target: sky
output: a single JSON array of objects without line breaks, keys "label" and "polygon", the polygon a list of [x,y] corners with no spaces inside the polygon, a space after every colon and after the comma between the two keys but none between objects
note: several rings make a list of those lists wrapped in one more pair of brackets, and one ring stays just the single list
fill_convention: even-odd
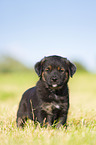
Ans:
[{"label": "sky", "polygon": [[20,61],[26,65],[31,67],[38,61],[42,59],[44,56],[55,55],[59,55],[63,57],[67,57],[70,61],[78,61],[82,63],[88,70],[92,71],[96,71],[96,0],[26,0],[15,0],[17,1],[9,0],[2,0],[0,3],[0,55],[8,55]]}]

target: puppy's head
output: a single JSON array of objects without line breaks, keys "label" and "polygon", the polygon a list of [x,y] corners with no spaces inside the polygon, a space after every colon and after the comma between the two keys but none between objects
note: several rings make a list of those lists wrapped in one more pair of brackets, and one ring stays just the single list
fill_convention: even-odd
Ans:
[{"label": "puppy's head", "polygon": [[62,87],[68,82],[69,78],[70,75],[72,77],[76,71],[76,66],[68,60],[66,59],[68,58],[64,58],[59,56],[48,56],[50,57],[46,57],[39,62],[37,62],[35,66],[35,70],[38,75],[46,84],[49,88],[54,89],[58,89]]}]

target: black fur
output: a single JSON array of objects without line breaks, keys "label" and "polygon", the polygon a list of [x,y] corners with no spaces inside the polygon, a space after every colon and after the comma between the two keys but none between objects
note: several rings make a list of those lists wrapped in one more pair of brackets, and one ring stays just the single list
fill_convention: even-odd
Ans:
[{"label": "black fur", "polygon": [[68,60],[59,56],[48,56],[50,57],[46,57],[39,62],[37,62],[35,66],[35,70],[38,75],[40,78],[35,87],[31,88],[24,93],[21,100],[17,114],[17,126],[19,127],[23,127],[25,122],[28,118],[34,121],[38,121],[41,125],[46,124],[52,125],[54,122],[57,123],[57,127],[66,123],[69,106],[69,93],[67,84],[70,76],[72,77],[76,71],[76,66]]}]

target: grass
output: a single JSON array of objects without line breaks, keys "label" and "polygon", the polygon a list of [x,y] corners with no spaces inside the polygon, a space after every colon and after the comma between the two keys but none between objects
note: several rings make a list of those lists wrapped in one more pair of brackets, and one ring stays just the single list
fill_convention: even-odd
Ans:
[{"label": "grass", "polygon": [[0,145],[28,145],[59,145],[96,145],[96,80],[96,75],[87,73],[80,72],[76,73],[72,79],[71,78],[69,82],[70,100],[70,108],[68,116],[68,121],[67,119],[68,127],[66,131],[66,129],[62,127],[59,129],[53,129],[52,127],[42,128],[39,125],[36,127],[33,122],[29,120],[26,125],[25,129],[24,130],[16,128],[16,115],[18,107],[19,102],[21,98],[22,93],[27,89],[35,85],[38,78],[36,74],[34,72],[22,73],[18,72],[20,73],[10,73],[0,74]]}]

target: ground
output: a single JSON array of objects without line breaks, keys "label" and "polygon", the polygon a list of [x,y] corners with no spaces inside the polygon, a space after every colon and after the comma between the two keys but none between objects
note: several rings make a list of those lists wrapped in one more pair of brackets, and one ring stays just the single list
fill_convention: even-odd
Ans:
[{"label": "ground", "polygon": [[29,120],[26,125],[24,129],[18,129],[16,126],[16,115],[18,107],[19,102],[21,98],[23,92],[27,89],[35,85],[38,79],[37,75],[33,72],[21,72],[17,73],[6,73],[0,74],[0,145],[14,145],[18,144],[23,145],[54,145],[96,145],[96,75],[85,72],[77,72],[69,82],[70,102],[70,107],[67,122],[68,126],[66,130],[63,126],[59,129],[54,128],[50,127],[45,128],[41,128],[39,124],[36,127],[33,122]]}]

